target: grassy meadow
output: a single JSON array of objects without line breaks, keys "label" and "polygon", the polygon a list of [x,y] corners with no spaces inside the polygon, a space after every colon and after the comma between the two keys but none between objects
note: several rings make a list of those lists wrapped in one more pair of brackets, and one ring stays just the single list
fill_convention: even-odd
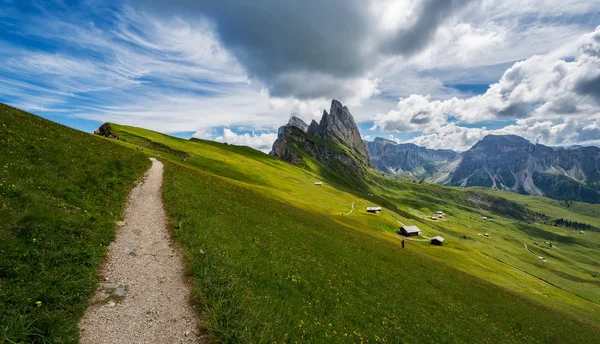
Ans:
[{"label": "grassy meadow", "polygon": [[202,311],[203,325],[221,341],[254,343],[265,342],[307,342],[324,343],[347,342],[429,342],[433,343],[456,342],[556,342],[592,340],[599,330],[534,303],[526,302],[508,290],[436,262],[413,250],[404,250],[397,244],[340,225],[326,216],[306,211],[214,176],[174,164],[166,164],[164,196],[175,233],[186,251]]},{"label": "grassy meadow", "polygon": [[[408,183],[375,178],[368,191],[357,192],[335,179],[324,178],[319,163],[307,160],[302,168],[297,168],[249,148],[198,140],[192,142],[137,128],[113,125],[113,131],[121,137],[145,138],[145,152],[166,160],[165,200],[176,234],[184,245],[198,289],[197,299],[204,307],[202,315],[206,325],[221,341],[280,342],[303,340],[322,342],[337,341],[424,341],[439,342],[441,337],[431,336],[434,328],[444,333],[445,341],[464,341],[471,337],[483,342],[520,342],[526,335],[531,342],[572,341],[554,321],[570,322],[592,341],[598,333],[600,324],[597,256],[600,240],[597,232],[581,235],[562,228],[545,225],[538,212],[552,217],[553,213],[509,197],[475,190]],[[407,242],[406,249],[399,249],[400,238],[394,233],[400,224],[419,225],[424,236]],[[447,239],[443,247],[430,246],[426,237],[441,235]],[[365,213],[364,208],[369,205],[381,205],[386,209],[379,215]],[[474,294],[492,296],[482,290],[493,290],[492,294],[502,296],[487,303]],[[431,217],[438,209],[446,212],[443,219],[432,221]],[[597,205],[585,205],[585,214],[600,211]],[[524,313],[531,331],[521,332]],[[373,307],[379,303],[386,306],[386,311],[378,311]],[[323,187],[313,185],[318,179],[326,181]],[[347,340],[350,330],[361,334]],[[481,216],[493,217],[493,221],[484,221]],[[165,146],[186,156],[160,148]],[[553,247],[545,246],[544,241],[552,241]],[[457,327],[469,336],[463,338]],[[384,330],[383,322],[393,325]],[[412,323],[411,316],[422,320]],[[418,289],[417,296],[408,291]],[[432,298],[429,304],[423,294]]]},{"label": "grassy meadow", "polygon": [[[148,156],[158,157],[165,165],[163,195],[174,237],[180,241],[194,285],[200,320],[216,341],[235,343],[339,342],[530,343],[598,342],[600,331],[600,262],[600,231],[588,231],[584,233],[550,225],[553,218],[564,218],[600,227],[600,206],[575,202],[567,207],[549,199],[481,189],[466,189],[393,180],[371,173],[360,190],[332,175],[332,171],[309,158],[298,168],[250,148],[199,140],[189,141],[138,128],[110,125],[121,140],[110,140],[75,131],[6,106],[0,106],[0,343],[69,343],[78,341],[77,324],[97,283],[96,271],[113,236],[129,190],[150,164]],[[401,224],[418,225],[424,235],[406,240],[406,248],[402,250],[396,231]],[[443,247],[431,246],[427,239],[438,234],[446,239]],[[366,213],[365,207],[375,205],[385,207],[381,214]],[[430,219],[439,209],[445,213],[443,219]]]},{"label": "grassy meadow", "polygon": [[79,333],[77,324],[87,305],[89,297],[97,285],[96,271],[105,254],[106,248],[114,237],[115,223],[120,217],[129,190],[150,164],[143,154],[116,144],[108,140],[62,126],[4,105],[0,105],[0,343],[73,343],[78,341]]}]

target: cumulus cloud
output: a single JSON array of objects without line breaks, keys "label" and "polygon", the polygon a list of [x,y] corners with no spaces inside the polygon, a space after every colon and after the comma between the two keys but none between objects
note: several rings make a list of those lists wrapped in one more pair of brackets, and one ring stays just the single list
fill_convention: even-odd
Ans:
[{"label": "cumulus cloud", "polygon": [[210,128],[205,128],[196,132],[192,137],[210,140],[237,145],[248,146],[264,152],[269,152],[273,144],[277,137],[277,133],[272,132],[262,133],[237,133],[229,128],[224,128],[222,134],[223,135],[215,135],[215,130]]},{"label": "cumulus cloud", "polygon": [[575,42],[544,55],[537,55],[516,63],[506,71],[497,83],[492,84],[484,94],[462,99],[456,97],[446,100],[431,100],[429,96],[412,95],[399,101],[396,109],[375,118],[375,125],[385,131],[396,131],[403,132],[416,131],[433,132],[450,119],[454,119],[458,122],[471,123],[487,120],[530,118],[557,118],[563,116],[588,116],[598,114],[600,83],[600,26],[593,32],[585,35]]},{"label": "cumulus cloud", "polygon": [[437,130],[442,125],[446,123],[447,116],[458,101],[457,97],[447,101],[431,100],[429,96],[425,96],[413,94],[406,98],[401,99],[396,109],[391,111],[386,114],[375,117],[375,127],[379,127],[385,131],[409,132],[422,131],[428,132]]},{"label": "cumulus cloud", "polygon": [[517,120],[514,125],[509,125],[499,129],[491,130],[485,127],[477,128],[470,128],[451,123],[443,125],[436,132],[418,136],[407,141],[425,147],[435,149],[452,149],[458,151],[465,151],[484,137],[491,134],[500,135],[506,135],[511,134],[523,137],[534,143],[538,143],[551,146],[569,146],[578,144],[587,145],[600,145],[600,114],[589,118],[569,118],[565,121],[559,120],[541,120],[534,118]]},{"label": "cumulus cloud", "polygon": [[405,142],[412,143],[432,149],[452,149],[458,151],[463,151],[469,149],[474,144],[491,132],[485,128],[470,128],[462,127],[452,123],[441,126],[437,132],[416,137]]}]

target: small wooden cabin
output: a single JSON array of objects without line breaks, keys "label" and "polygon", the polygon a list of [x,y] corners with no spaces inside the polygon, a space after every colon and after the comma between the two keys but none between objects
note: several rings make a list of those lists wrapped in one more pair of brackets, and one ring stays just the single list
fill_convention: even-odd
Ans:
[{"label": "small wooden cabin", "polygon": [[318,181],[314,183],[316,184],[314,185],[321,186],[323,185],[323,182],[319,181]]},{"label": "small wooden cabin", "polygon": [[368,207],[367,206],[366,211],[372,213],[376,213],[376,214],[382,211],[382,208],[377,206],[370,206],[372,207]]},{"label": "small wooden cabin", "polygon": [[398,234],[400,234],[406,236],[414,236],[419,235],[421,234],[421,230],[416,226],[408,226],[404,225],[398,230]]},{"label": "small wooden cabin", "polygon": [[430,243],[433,245],[437,245],[439,246],[443,245],[444,239],[443,237],[439,236],[435,236],[430,239]]}]

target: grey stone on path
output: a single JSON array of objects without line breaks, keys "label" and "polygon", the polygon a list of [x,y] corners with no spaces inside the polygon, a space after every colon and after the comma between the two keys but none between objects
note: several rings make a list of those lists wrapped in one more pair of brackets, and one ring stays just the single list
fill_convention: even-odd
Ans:
[{"label": "grey stone on path", "polygon": [[152,166],[145,175],[143,182],[137,185],[130,193],[125,212],[125,220],[119,222],[120,227],[115,240],[108,248],[107,259],[100,272],[106,282],[101,283],[80,323],[80,342],[97,344],[140,343],[205,343],[209,341],[199,332],[199,321],[191,302],[191,284],[185,280],[182,256],[172,245],[161,195],[163,167],[162,162],[152,159]]}]

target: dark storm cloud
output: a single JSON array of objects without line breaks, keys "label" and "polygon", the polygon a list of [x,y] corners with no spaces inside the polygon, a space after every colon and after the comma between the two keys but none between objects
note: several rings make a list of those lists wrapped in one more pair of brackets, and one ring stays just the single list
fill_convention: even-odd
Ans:
[{"label": "dark storm cloud", "polygon": [[[250,75],[263,81],[273,95],[312,98],[316,96],[351,96],[354,87],[342,85],[346,80],[364,77],[383,54],[406,55],[414,53],[425,47],[441,23],[468,0],[427,0],[421,4],[410,21],[411,25],[392,33],[382,33],[378,28],[379,18],[375,18],[367,7],[369,3],[362,0],[316,0],[294,1],[268,0],[243,1],[231,0],[161,0],[152,2],[132,0],[137,7],[185,16],[203,15],[212,22],[223,45],[228,48],[245,67]],[[319,78],[339,81],[327,83],[327,87],[317,82],[307,82],[306,78]]]},{"label": "dark storm cloud", "polygon": [[514,118],[523,118],[528,117],[533,107],[532,105],[524,103],[513,103],[503,109],[496,112],[495,114],[497,117]]},{"label": "dark storm cloud", "polygon": [[596,102],[600,104],[600,74],[594,77],[578,80],[575,86],[575,91],[580,94],[585,95],[591,96]]},{"label": "dark storm cloud", "polygon": [[425,47],[434,34],[441,23],[450,16],[455,11],[472,0],[425,0],[421,6],[416,16],[417,17],[413,25],[407,29],[397,32],[385,42],[384,51],[388,53],[405,55],[417,52]]},{"label": "dark storm cloud", "polygon": [[431,121],[430,114],[429,112],[422,111],[416,114],[411,117],[410,122],[414,124],[426,124],[430,122]]},{"label": "dark storm cloud", "polygon": [[549,111],[553,113],[560,114],[574,114],[578,112],[577,103],[577,99],[573,97],[567,96],[562,96],[564,97],[559,97],[551,102],[551,106],[549,107]]}]

